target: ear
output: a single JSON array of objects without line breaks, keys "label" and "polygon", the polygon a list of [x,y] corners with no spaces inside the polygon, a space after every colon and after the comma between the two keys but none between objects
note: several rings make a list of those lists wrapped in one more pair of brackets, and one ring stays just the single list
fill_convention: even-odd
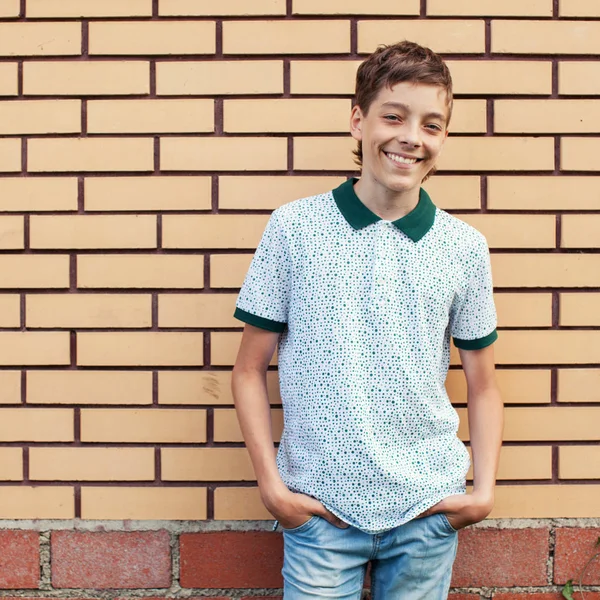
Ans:
[{"label": "ear", "polygon": [[350,120],[350,131],[353,138],[358,141],[362,141],[362,124],[364,117],[361,110],[359,106],[354,106],[351,113]]}]

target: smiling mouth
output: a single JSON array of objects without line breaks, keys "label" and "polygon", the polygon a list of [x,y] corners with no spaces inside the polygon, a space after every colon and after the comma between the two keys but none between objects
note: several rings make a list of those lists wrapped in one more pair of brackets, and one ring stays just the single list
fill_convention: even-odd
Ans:
[{"label": "smiling mouth", "polygon": [[384,151],[384,154],[393,161],[397,163],[402,164],[411,165],[420,162],[425,159],[415,157],[413,158],[406,157],[396,154]]}]

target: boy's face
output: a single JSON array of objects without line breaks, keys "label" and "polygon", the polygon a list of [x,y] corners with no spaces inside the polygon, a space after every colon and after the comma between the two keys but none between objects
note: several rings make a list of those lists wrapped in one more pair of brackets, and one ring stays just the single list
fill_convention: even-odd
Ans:
[{"label": "boy's face", "polygon": [[448,133],[447,126],[449,115],[446,91],[440,86],[425,84],[401,82],[391,88],[383,87],[370,106],[366,116],[357,105],[353,109],[351,117],[351,134],[357,140],[362,141],[363,159],[362,175],[373,179],[386,189],[395,192],[404,192],[420,187],[422,181],[435,164]]}]

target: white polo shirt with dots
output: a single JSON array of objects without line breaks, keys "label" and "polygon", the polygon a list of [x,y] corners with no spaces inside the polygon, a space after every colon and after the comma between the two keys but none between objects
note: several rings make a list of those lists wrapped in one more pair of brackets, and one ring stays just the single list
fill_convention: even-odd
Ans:
[{"label": "white polo shirt with dots", "polygon": [[422,188],[417,208],[397,221],[382,220],[362,203],[354,191],[355,180],[349,180],[331,192],[291,202],[273,212],[239,294],[235,317],[254,326],[281,333],[278,350],[279,376],[285,424],[277,456],[278,471],[289,489],[315,497],[342,520],[368,533],[380,533],[405,523],[449,495],[464,493],[470,455],[457,436],[458,418],[444,387],[450,360],[450,336],[457,347],[469,350],[484,348],[497,338],[489,253],[485,237],[472,227],[436,207]]}]

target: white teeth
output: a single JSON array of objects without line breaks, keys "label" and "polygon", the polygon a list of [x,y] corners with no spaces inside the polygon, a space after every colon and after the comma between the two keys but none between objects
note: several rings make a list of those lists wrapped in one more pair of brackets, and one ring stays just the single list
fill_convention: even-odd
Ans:
[{"label": "white teeth", "polygon": [[403,157],[402,156],[390,153],[386,153],[387,156],[394,161],[399,163],[406,164],[413,164],[417,162],[417,159],[413,158],[411,159]]}]

